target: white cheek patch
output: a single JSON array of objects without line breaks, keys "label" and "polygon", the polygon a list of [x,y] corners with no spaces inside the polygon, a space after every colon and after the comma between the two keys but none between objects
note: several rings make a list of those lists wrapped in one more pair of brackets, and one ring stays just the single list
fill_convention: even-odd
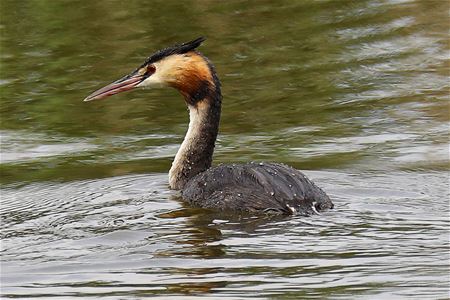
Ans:
[{"label": "white cheek patch", "polygon": [[155,73],[150,76],[139,84],[138,83],[137,87],[165,87],[169,86],[170,82],[174,81],[177,73],[182,70],[184,65],[188,62],[188,58],[184,56],[180,55],[172,55],[161,60],[153,64],[155,68]]},{"label": "white cheek patch", "polygon": [[166,86],[165,82],[163,81],[157,73],[155,73],[137,85],[137,87],[144,87],[142,88],[149,87],[162,87]]}]

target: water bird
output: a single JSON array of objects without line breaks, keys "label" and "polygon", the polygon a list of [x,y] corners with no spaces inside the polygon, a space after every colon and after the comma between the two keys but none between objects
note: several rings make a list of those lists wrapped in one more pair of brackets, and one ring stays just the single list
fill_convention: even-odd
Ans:
[{"label": "water bird", "polygon": [[238,164],[224,164],[212,167],[212,159],[220,121],[222,96],[221,85],[213,64],[201,53],[196,49],[206,39],[201,37],[189,42],[172,46],[158,51],[146,59],[144,63],[131,73],[87,96],[84,101],[99,100],[119,93],[137,88],[161,86],[172,87],[178,90],[184,98],[189,111],[190,120],[187,132],[169,170],[169,184],[171,189],[180,190],[183,200],[194,206],[223,211],[255,214],[259,213],[292,215],[293,214],[307,215],[318,214],[322,210],[333,208],[333,203],[323,190],[317,186],[300,171],[284,164],[268,162],[253,162]]}]

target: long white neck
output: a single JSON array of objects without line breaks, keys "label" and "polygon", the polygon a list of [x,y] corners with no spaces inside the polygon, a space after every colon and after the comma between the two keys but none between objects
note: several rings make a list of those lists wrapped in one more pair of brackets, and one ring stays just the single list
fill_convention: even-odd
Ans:
[{"label": "long white neck", "polygon": [[169,173],[169,184],[172,189],[182,189],[188,181],[196,175],[206,170],[211,167],[213,153],[219,125],[220,117],[220,100],[217,104],[209,99],[205,99],[193,105],[188,105],[190,118],[189,127],[185,137],[176,155]]}]

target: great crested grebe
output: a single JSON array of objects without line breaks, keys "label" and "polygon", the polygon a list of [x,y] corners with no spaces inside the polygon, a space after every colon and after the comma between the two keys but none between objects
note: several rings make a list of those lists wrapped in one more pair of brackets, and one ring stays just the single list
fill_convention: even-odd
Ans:
[{"label": "great crested grebe", "polygon": [[219,126],[222,99],[220,83],[213,66],[207,58],[195,50],[205,39],[201,37],[190,42],[174,46],[158,51],[148,58],[143,64],[130,74],[94,92],[83,100],[88,101],[100,99],[125,91],[140,87],[167,86],[176,88],[183,95],[189,110],[190,120],[186,135],[176,155],[169,173],[170,188],[182,191],[182,199],[195,206],[225,211],[229,210],[234,211],[254,213],[295,214],[310,215],[329,208],[333,208],[333,204],[327,195],[301,172],[284,164],[276,163],[251,163],[211,166],[214,148]]}]

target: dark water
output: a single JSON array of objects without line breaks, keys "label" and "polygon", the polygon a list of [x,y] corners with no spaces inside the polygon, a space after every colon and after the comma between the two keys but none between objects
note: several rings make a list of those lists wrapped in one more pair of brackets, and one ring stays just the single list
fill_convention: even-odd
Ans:
[{"label": "dark water", "polygon": [[[164,299],[215,298],[243,299],[448,299],[449,295],[449,54],[449,3],[443,0],[329,1],[148,1],[2,1],[0,9],[1,67],[0,71],[1,111],[1,293],[3,298],[84,298],[139,299],[152,296]],[[336,209],[311,218],[298,217],[273,219],[223,216],[185,206],[168,187],[167,173],[187,126],[187,112],[177,91],[156,89],[122,94],[101,102],[83,103],[82,99],[89,93],[134,69],[154,50],[203,35],[209,39],[200,49],[214,62],[223,84],[224,104],[220,135],[214,163],[259,160],[284,162],[303,170],[334,199]]]}]

